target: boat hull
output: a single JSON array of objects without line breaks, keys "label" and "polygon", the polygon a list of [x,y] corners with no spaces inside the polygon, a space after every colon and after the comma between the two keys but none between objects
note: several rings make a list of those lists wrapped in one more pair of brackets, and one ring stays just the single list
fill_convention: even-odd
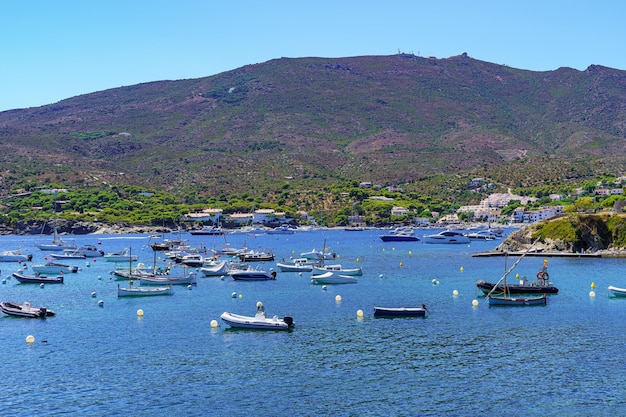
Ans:
[{"label": "boat hull", "polygon": [[249,316],[243,316],[228,312],[224,312],[220,317],[222,321],[223,321],[231,327],[236,328],[262,330],[287,330],[291,327],[293,327],[293,319],[286,317],[283,320],[277,317],[267,318],[263,315]]},{"label": "boat hull", "polygon": [[387,235],[380,235],[379,238],[384,242],[412,242],[419,241],[419,239],[417,236],[413,236]]},{"label": "boat hull", "polygon": [[230,275],[234,280],[239,281],[255,281],[274,280],[276,276],[264,271],[239,271],[233,272],[231,271]]},{"label": "boat hull", "polygon": [[426,309],[421,307],[374,307],[374,317],[424,317],[426,314]]},{"label": "boat hull", "polygon": [[611,292],[613,296],[618,297],[626,297],[626,288],[621,288],[613,286],[609,286],[608,288]]},{"label": "boat hull", "polygon": [[547,305],[547,298],[545,293],[542,297],[513,297],[489,296],[489,306],[532,306]]},{"label": "boat hull", "polygon": [[150,296],[169,295],[173,295],[173,290],[171,286],[165,287],[126,287],[126,288],[118,286],[118,297],[135,297]]},{"label": "boat hull", "polygon": [[59,284],[64,282],[64,278],[62,275],[56,276],[31,275],[27,275],[16,272],[11,275],[21,283],[55,284],[59,283]]},{"label": "boat hull", "polygon": [[320,275],[314,275],[310,278],[314,284],[324,285],[327,284],[348,284],[357,283],[358,279],[353,276],[342,275],[336,274],[332,272],[327,272]]},{"label": "boat hull", "polygon": [[6,314],[11,316],[31,318],[43,318],[52,316],[56,316],[54,312],[44,307],[33,307],[28,303],[21,304],[17,303],[7,302],[0,302],[0,311]]},{"label": "boat hull", "polygon": [[[558,288],[551,285],[524,285],[506,284],[506,292],[509,294],[558,294]],[[494,289],[495,284],[480,280],[476,284],[477,288],[487,294]],[[500,293],[504,292],[504,286],[500,283],[494,291]]]}]

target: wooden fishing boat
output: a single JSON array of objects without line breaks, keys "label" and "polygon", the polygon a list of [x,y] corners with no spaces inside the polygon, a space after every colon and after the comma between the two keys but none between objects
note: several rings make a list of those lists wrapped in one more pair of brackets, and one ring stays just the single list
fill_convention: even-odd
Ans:
[{"label": "wooden fishing boat", "polygon": [[166,286],[162,287],[152,286],[133,286],[131,280],[128,287],[121,287],[118,283],[118,297],[137,297],[148,296],[169,295],[173,295],[173,290],[171,285]]},{"label": "wooden fishing boat", "polygon": [[20,317],[35,318],[43,318],[53,316],[55,316],[55,312],[44,307],[33,307],[29,302],[25,302],[21,304],[12,302],[0,302],[0,311],[8,315]]}]

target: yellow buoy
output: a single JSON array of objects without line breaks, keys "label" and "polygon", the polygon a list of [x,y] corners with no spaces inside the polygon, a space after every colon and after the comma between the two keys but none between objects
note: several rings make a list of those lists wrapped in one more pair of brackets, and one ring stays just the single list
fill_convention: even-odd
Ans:
[{"label": "yellow buoy", "polygon": [[459,293],[458,290],[454,289],[456,290],[453,290],[453,296],[456,297],[460,294]]},{"label": "yellow buoy", "polygon": [[143,317],[144,315],[144,311],[142,309],[138,309],[136,314],[137,314],[138,317]]},{"label": "yellow buoy", "polygon": [[219,325],[217,321],[218,320],[211,320],[210,324],[211,328],[217,328]]},{"label": "yellow buoy", "polygon": [[462,272],[464,271],[464,267],[462,265],[460,268],[461,273]]},{"label": "yellow buoy", "polygon": [[28,335],[25,340],[27,344],[32,344],[36,341],[35,340],[34,336],[30,335]]},{"label": "yellow buoy", "polygon": [[520,277],[519,273],[516,273],[515,277],[517,278],[515,279],[520,279]]},{"label": "yellow buoy", "polygon": [[590,291],[589,296],[592,298],[594,298],[596,294],[595,291]]},{"label": "yellow buoy", "polygon": [[400,262],[400,265],[398,266],[402,267],[403,266],[403,262]]},{"label": "yellow buoy", "polygon": [[342,298],[340,295],[336,295],[335,300],[337,302],[341,302]]},{"label": "yellow buoy", "polygon": [[363,316],[363,312],[360,308],[359,310],[357,310],[356,314],[358,318],[362,318]]},{"label": "yellow buoy", "polygon": [[477,307],[479,303],[478,300],[474,299],[472,302],[472,306]]},{"label": "yellow buoy", "polygon": [[595,289],[596,285],[595,286],[595,282],[592,282],[591,284],[591,288],[594,289]]},{"label": "yellow buoy", "polygon": [[412,253],[411,249],[410,251],[409,249],[408,254],[411,255]]},{"label": "yellow buoy", "polygon": [[237,296],[241,299],[243,296],[244,295],[240,294]]}]

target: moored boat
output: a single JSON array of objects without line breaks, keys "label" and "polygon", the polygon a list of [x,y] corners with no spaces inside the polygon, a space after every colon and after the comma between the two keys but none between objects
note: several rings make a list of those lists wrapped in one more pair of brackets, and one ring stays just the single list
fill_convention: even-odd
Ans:
[{"label": "moored boat", "polygon": [[171,285],[165,286],[164,287],[148,286],[143,287],[141,286],[133,286],[131,280],[128,287],[121,287],[118,283],[118,297],[135,297],[148,296],[169,295],[173,295],[173,289]]},{"label": "moored boat", "polygon": [[347,284],[356,283],[359,281],[355,276],[341,275],[330,271],[325,273],[317,275],[311,275],[311,281],[315,284]]},{"label": "moored boat", "polygon": [[284,260],[276,263],[277,268],[278,268],[283,272],[312,272],[314,264],[309,259],[303,258],[295,258],[297,259]]},{"label": "moored boat", "polygon": [[608,287],[608,289],[614,297],[626,297],[626,288],[622,288],[613,286],[612,285]]},{"label": "moored boat", "polygon": [[63,283],[64,279],[63,275],[54,276],[38,275],[27,275],[20,272],[15,272],[11,274],[15,279],[21,283],[29,283],[48,284],[52,284]]},{"label": "moored boat", "polygon": [[557,294],[559,290],[548,280],[550,279],[548,271],[548,261],[544,259],[544,263],[542,267],[536,275],[537,279],[536,281],[531,281],[522,276],[519,280],[518,283],[510,284],[501,283],[497,285],[483,280],[478,280],[476,283],[477,288],[487,294],[491,292],[499,292],[511,294]]},{"label": "moored boat", "polygon": [[37,274],[44,275],[53,275],[71,273],[75,273],[79,270],[78,266],[72,266],[56,262],[51,261],[44,264],[35,264],[31,265],[31,269]]},{"label": "moored boat", "polygon": [[362,267],[350,268],[345,268],[340,264],[334,264],[332,265],[327,265],[313,266],[312,270],[313,274],[318,275],[323,274],[327,272],[331,272],[342,275],[353,276],[362,276]]},{"label": "moored boat", "polygon": [[206,276],[220,276],[227,275],[231,269],[229,261],[220,261],[218,262],[212,262],[206,263],[200,268],[200,272],[201,272]]},{"label": "moored boat", "polygon": [[421,307],[382,307],[374,306],[374,317],[425,317],[427,310],[426,306],[422,303]]},{"label": "moored boat", "polygon": [[528,306],[547,305],[547,297],[545,293],[538,297],[517,297],[505,295],[488,295],[488,301],[490,306]]},{"label": "moored boat", "polygon": [[258,270],[250,268],[248,269],[240,270],[238,269],[232,270],[228,273],[234,280],[241,281],[251,281],[276,280],[276,272],[272,270],[268,271]]},{"label": "moored boat", "polygon": [[414,233],[414,229],[410,228],[398,228],[389,233],[378,236],[384,242],[412,242],[419,241],[419,239]]},{"label": "moored boat", "polygon": [[460,231],[456,230],[445,230],[435,234],[423,235],[423,243],[436,244],[459,244],[470,243],[470,239]]},{"label": "moored boat", "polygon": [[27,254],[23,253],[19,250],[6,250],[0,252],[0,262],[30,262],[32,259],[32,254]]},{"label": "moored boat", "polygon": [[287,330],[291,328],[295,325],[292,317],[286,316],[280,319],[277,315],[270,318],[266,317],[265,311],[262,303],[259,301],[257,304],[257,310],[255,316],[245,316],[229,312],[224,312],[220,317],[222,321],[223,321],[231,327],[236,328],[263,330]]},{"label": "moored boat", "polygon": [[35,318],[43,318],[53,316],[55,316],[55,312],[44,307],[33,307],[29,302],[25,302],[21,304],[12,302],[0,302],[0,311],[8,315],[20,317]]}]

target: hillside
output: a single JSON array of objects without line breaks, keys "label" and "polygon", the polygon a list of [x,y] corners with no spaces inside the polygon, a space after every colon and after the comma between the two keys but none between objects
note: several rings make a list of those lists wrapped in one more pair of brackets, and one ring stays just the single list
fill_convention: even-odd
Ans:
[{"label": "hillside", "polygon": [[487,176],[506,186],[522,186],[587,177],[608,171],[620,173],[626,161],[626,72],[595,65],[582,72],[566,68],[544,72],[533,72],[476,60],[464,54],[444,59],[425,58],[407,54],[337,58],[282,58],[198,79],[153,82],[92,93],[36,108],[0,112],[0,135],[3,190],[9,191],[14,183],[33,179],[85,186],[107,183],[135,184],[170,191],[215,195],[235,193],[264,194],[269,189],[280,190],[288,180],[291,187],[314,189],[345,179],[383,184],[406,184],[417,189],[438,174]]}]

